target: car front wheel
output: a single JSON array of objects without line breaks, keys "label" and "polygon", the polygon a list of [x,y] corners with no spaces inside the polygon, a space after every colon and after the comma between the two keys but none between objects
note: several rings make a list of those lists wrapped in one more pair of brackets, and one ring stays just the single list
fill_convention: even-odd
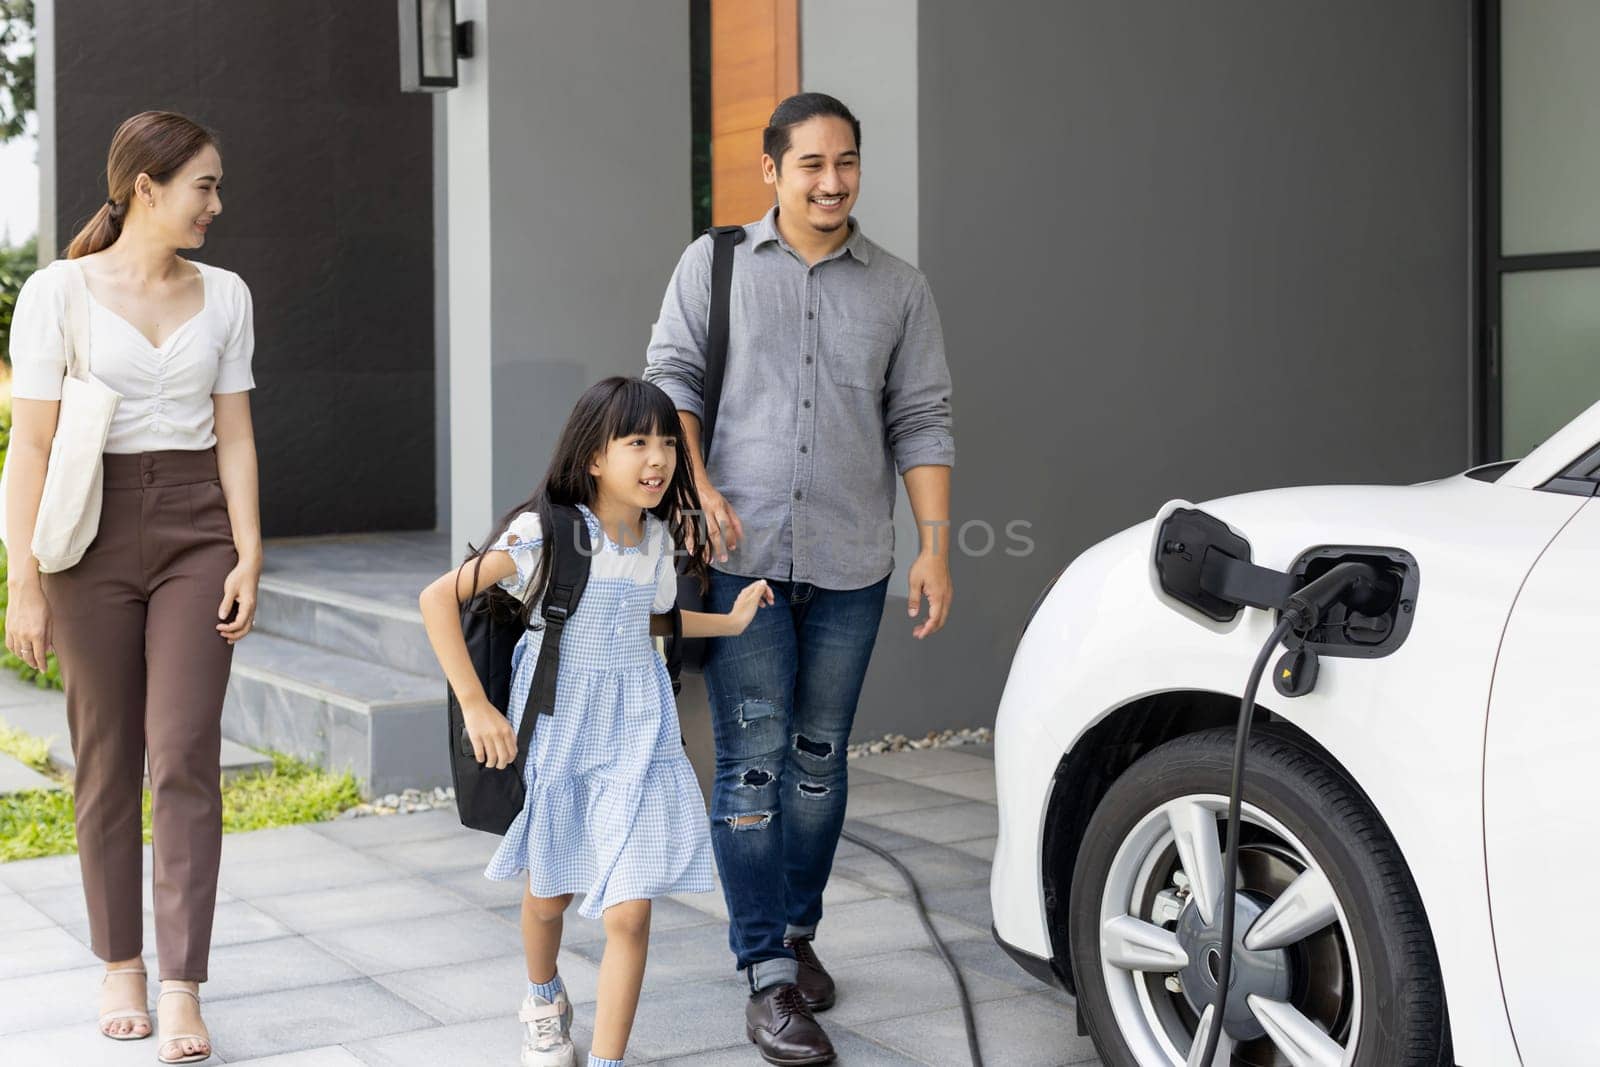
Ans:
[{"label": "car front wheel", "polygon": [[1400,851],[1372,806],[1348,779],[1297,738],[1264,727],[1250,742],[1240,831],[1239,876],[1231,894],[1221,892],[1233,731],[1207,731],[1174,739],[1145,754],[1115,781],[1091,817],[1073,874],[1069,934],[1079,1005],[1104,1062],[1119,1067],[1195,1067],[1212,1019],[1224,902],[1231,897],[1235,911],[1232,980],[1214,1065],[1333,1067],[1352,1064],[1433,1065],[1449,1062],[1449,1037],[1438,961],[1418,893]]}]

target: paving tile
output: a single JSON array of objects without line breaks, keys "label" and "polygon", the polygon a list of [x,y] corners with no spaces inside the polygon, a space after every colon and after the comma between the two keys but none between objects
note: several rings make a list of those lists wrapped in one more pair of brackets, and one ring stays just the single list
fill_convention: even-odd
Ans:
[{"label": "paving tile", "polygon": [[364,1067],[363,1061],[341,1046],[325,1046],[321,1048],[232,1062],[229,1067]]},{"label": "paving tile", "polygon": [[302,859],[314,862],[325,856],[348,855],[348,850],[342,845],[316,832],[306,825],[294,825],[240,833],[225,834],[223,838],[222,861],[224,865],[247,864],[264,860],[293,861]]},{"label": "paving tile", "polygon": [[441,887],[479,907],[494,908],[519,905],[526,888],[525,878],[517,878],[508,880],[490,879],[484,876],[481,868],[468,868],[460,870],[426,876],[426,881],[436,886]]},{"label": "paving tile", "polygon": [[[649,993],[687,982],[735,975],[735,961],[726,943],[726,928],[701,926],[659,932],[652,935],[643,989]],[[601,960],[605,943],[601,940],[571,946],[573,951],[597,966]]]},{"label": "paving tile", "polygon": [[[896,1018],[910,1011],[921,1012],[960,1007],[959,995],[955,982],[941,960],[931,952],[908,948],[896,952],[834,963],[824,958],[838,986],[838,1003],[824,1016],[827,1024],[840,1023],[850,1026]],[[1016,986],[985,975],[962,972],[973,1003],[1021,995]]]},{"label": "paving tile", "polygon": [[[207,1003],[206,1018],[219,1057],[229,1062],[350,1043],[437,1025],[433,1019],[369,979],[337,984],[309,987]],[[147,1046],[138,1061],[147,1065],[154,1052]]]},{"label": "paving tile", "polygon": [[[679,983],[655,990],[641,998],[628,1048],[630,1060],[647,1061],[680,1057],[731,1047],[744,1040],[744,1005],[748,995],[746,987],[738,978],[709,983]],[[747,1062],[756,1063],[759,1059],[750,1048]]]},{"label": "paving tile", "polygon": [[0,979],[11,978],[95,965],[98,961],[85,945],[62,929],[52,927],[7,934],[0,944]]},{"label": "paving tile", "polygon": [[295,931],[309,932],[424,916],[470,910],[471,903],[423,879],[402,877],[397,879],[387,879],[371,885],[359,884],[329,889],[254,898],[253,905]]},{"label": "paving tile", "polygon": [[[94,965],[0,980],[0,1036],[34,1030],[58,1027],[71,1023],[90,1023],[97,1018],[97,1000],[103,967],[97,960]],[[23,1062],[8,1059],[0,1052],[0,1062]]]},{"label": "paving tile", "polygon": [[852,836],[893,852],[924,846],[929,843],[922,839],[874,825],[861,820],[847,818],[840,841],[835,854],[836,860],[842,857],[861,854],[866,851],[857,841],[849,840]]},{"label": "paving tile", "polygon": [[8,893],[0,897],[0,929],[9,933],[14,933],[50,927],[56,925],[56,921],[49,915],[36,907],[21,896],[14,893]]},{"label": "paving tile", "polygon": [[[134,1041],[113,1041],[101,1035],[92,1022],[83,1022],[0,1037],[0,1062],[11,1067],[141,1067],[151,1067],[155,1062],[156,1046],[153,1039]],[[203,1062],[209,1065],[219,1062],[216,1056]]]},{"label": "paving tile", "polygon": [[914,751],[874,756],[865,769],[884,777],[906,780],[960,772],[986,770],[992,775],[994,770],[994,759],[956,749],[947,748]]},{"label": "paving tile", "polygon": [[349,847],[360,849],[381,849],[403,842],[462,835],[486,836],[463,828],[454,810],[436,810],[399,815],[340,818],[307,826],[312,832]]},{"label": "paving tile", "polygon": [[[937,1065],[965,1064],[967,1060],[949,1057],[931,1061],[915,1059],[880,1045],[832,1021],[832,1011],[821,1019],[837,1053],[836,1067],[926,1067]],[[762,1062],[750,1041],[742,1039],[739,1044],[718,1051],[696,1053],[686,1057],[649,1061],[652,1067],[751,1067]]]},{"label": "paving tile", "polygon": [[[833,908],[818,929],[815,949],[829,967],[846,960],[876,956],[928,944],[927,933],[913,907],[908,902],[887,898],[880,898]],[[963,923],[935,917],[935,927],[946,941],[972,939],[984,936],[984,932]]]},{"label": "paving tile", "polygon": [[971,925],[987,931],[993,926],[993,918],[989,885],[982,885],[932,889],[924,891],[924,901],[929,911],[951,916]]},{"label": "paving tile", "polygon": [[951,793],[927,788],[919,784],[889,779],[884,779],[877,782],[859,786],[852,783],[847,798],[847,818],[860,819],[891,813],[912,811],[959,803],[961,798]]},{"label": "paving tile", "polygon": [[868,769],[866,759],[862,757],[849,760],[848,767],[849,784],[853,788],[859,784],[864,785],[888,780],[883,776]]},{"label": "paving tile", "polygon": [[323,930],[306,935],[316,944],[370,976],[502,956],[522,943],[518,927],[486,911],[474,910]]},{"label": "paving tile", "polygon": [[962,801],[957,803],[862,818],[862,821],[881,828],[892,830],[930,842],[946,844],[953,842],[995,836],[998,825],[997,809],[992,805],[979,802]]},{"label": "paving tile", "polygon": [[[516,1064],[523,1031],[514,1014],[502,1014],[494,1018],[426,1029],[347,1044],[347,1049],[368,1067],[483,1067],[487,1064]],[[575,1045],[588,1034],[575,1024],[573,1034]],[[576,1056],[576,1063],[583,1064],[587,1053],[586,1039]]]},{"label": "paving tile", "polygon": [[487,834],[468,833],[398,843],[379,849],[370,849],[369,854],[379,856],[386,862],[408,871],[421,874],[431,874],[471,869],[481,872],[488,864],[499,844],[499,838]]},{"label": "paving tile", "polygon": [[[992,867],[988,863],[943,845],[924,845],[920,847],[893,852],[894,857],[909,869],[923,892],[941,888],[988,884]],[[876,890],[900,896],[909,894],[903,875],[886,861],[874,854],[863,853],[836,861],[834,871]]]},{"label": "paving tile", "polygon": [[[1026,995],[974,1005],[979,1041],[986,1062],[1027,1067],[1061,1067],[1068,1064],[1090,1064],[1098,1061],[1090,1038],[1078,1036],[1071,1011],[1046,997]],[[862,1025],[855,1028],[866,1037],[930,1063],[963,1063],[966,1039],[962,1014],[956,1007],[945,1010]]]},{"label": "paving tile", "polygon": [[963,771],[917,778],[914,783],[920,786],[994,804],[997,798],[997,785],[993,766],[985,769]]},{"label": "paving tile", "polygon": [[310,986],[326,985],[358,979],[362,975],[348,964],[302,937],[285,937],[277,939],[214,948],[210,956],[209,979],[203,990],[207,1004],[218,1000]]},{"label": "paving tile", "polygon": [[78,857],[73,854],[26,860],[19,860],[0,864],[0,882],[17,892],[22,893],[64,886],[81,884],[81,874]]},{"label": "paving tile", "polygon": [[235,897],[250,899],[352,885],[373,885],[406,876],[400,869],[364,854],[349,850],[338,855],[318,857],[313,864],[293,864],[271,859],[235,865],[223,864],[220,875],[220,885]]},{"label": "paving tile", "polygon": [[992,863],[997,843],[997,837],[988,837],[966,841],[950,843],[949,847],[955,850],[975,857],[987,863]]},{"label": "paving tile", "polygon": [[[514,1014],[526,992],[526,963],[520,951],[515,954],[459,964],[389,973],[376,979],[380,984],[447,1025]],[[558,956],[557,968],[570,999],[575,1005],[592,1004],[597,997],[598,969],[594,963],[566,950]]]},{"label": "paving tile", "polygon": [[[993,939],[992,935],[984,938],[947,942],[947,947],[966,976],[983,975],[1010,984],[1025,993],[1043,995],[1067,1005],[1072,1004],[1072,998],[1064,991],[1043,983],[1019,966]],[[930,947],[923,950],[936,959]]]},{"label": "paving tile", "polygon": [[248,903],[241,901],[232,901],[217,905],[215,910],[212,940],[213,948],[281,938],[290,935],[293,931],[273,917]]}]

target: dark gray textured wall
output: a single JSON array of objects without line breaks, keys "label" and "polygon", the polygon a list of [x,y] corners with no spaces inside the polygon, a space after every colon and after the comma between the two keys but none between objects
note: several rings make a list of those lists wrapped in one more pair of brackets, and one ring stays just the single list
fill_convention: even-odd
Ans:
[{"label": "dark gray textured wall", "polygon": [[393,0],[230,0],[226,5],[197,0],[122,5],[104,0],[55,0],[58,234],[63,246],[105,196],[105,151],[120,120],[148,108],[178,110],[219,131],[224,161],[224,213],[197,258],[237,271],[251,287],[255,304],[257,390],[253,399],[261,468],[264,527],[269,535],[433,528],[435,521],[432,105],[428,97],[399,93],[397,23]]},{"label": "dark gray textured wall", "polygon": [[1194,500],[1290,483],[1407,482],[1447,474],[1466,466],[1469,269],[1468,5],[1455,0],[1349,0],[1336,4],[1164,0],[920,2],[920,261],[940,305],[954,378],[957,448],[955,522],[1032,520],[1033,555],[955,559],[956,611],[948,629],[921,647],[907,636],[903,601],[890,602],[857,734],[992,722],[1022,619],[1043,584],[1078,552],[1179,496]]}]

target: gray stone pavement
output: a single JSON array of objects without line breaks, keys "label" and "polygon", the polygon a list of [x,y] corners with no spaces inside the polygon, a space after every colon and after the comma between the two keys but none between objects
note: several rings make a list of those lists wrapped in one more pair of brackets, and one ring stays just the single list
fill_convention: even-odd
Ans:
[{"label": "gray stone pavement", "polygon": [[[520,1030],[514,1015],[525,981],[517,922],[521,884],[488,882],[480,875],[496,839],[460,828],[452,812],[346,820],[226,836],[210,980],[201,990],[217,1053],[210,1062],[278,1067],[438,1067],[516,1063]],[[987,882],[996,833],[992,760],[970,749],[943,749],[852,760],[848,828],[890,849],[917,874],[939,929],[963,968],[974,1001],[987,1063],[1046,1066],[1096,1063],[1089,1039],[1077,1036],[1069,1000],[1018,969],[991,940]],[[874,854],[847,842],[840,846],[817,945],[840,985],[839,1005],[822,1017],[845,1065],[957,1065],[969,1062],[953,983],[928,943],[899,874]],[[0,864],[0,1063],[15,1067],[153,1063],[155,1041],[114,1043],[98,1035],[93,1022],[99,963],[90,952],[76,856]],[[762,1062],[743,1034],[744,987],[731,967],[721,893],[686,895],[656,902],[645,988],[627,1062],[707,1067]],[[575,1034],[582,1064],[590,1032],[604,931],[574,912],[569,915],[559,968],[577,1007]],[[147,964],[155,971],[147,853],[145,886]]]}]

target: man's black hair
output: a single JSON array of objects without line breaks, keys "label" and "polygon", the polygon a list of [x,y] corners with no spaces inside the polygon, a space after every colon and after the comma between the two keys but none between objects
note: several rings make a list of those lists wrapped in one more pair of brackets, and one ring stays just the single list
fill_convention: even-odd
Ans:
[{"label": "man's black hair", "polygon": [[844,103],[834,97],[821,93],[809,92],[791,96],[779,103],[763,132],[763,152],[772,158],[781,173],[782,159],[791,146],[791,131],[794,126],[820,116],[836,117],[850,123],[858,153],[861,146],[861,129],[859,121]]}]

